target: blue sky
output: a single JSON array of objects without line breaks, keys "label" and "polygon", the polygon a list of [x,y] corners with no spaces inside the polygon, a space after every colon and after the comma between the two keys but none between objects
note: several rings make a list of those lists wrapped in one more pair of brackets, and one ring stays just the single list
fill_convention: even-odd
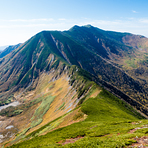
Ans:
[{"label": "blue sky", "polygon": [[144,36],[148,37],[148,0],[0,0],[0,46],[11,45],[24,42],[32,36],[39,32],[43,30],[66,30],[70,29],[73,25],[81,25],[79,26],[90,24],[101,29],[108,30],[123,32],[128,32],[136,34],[144,35]]}]

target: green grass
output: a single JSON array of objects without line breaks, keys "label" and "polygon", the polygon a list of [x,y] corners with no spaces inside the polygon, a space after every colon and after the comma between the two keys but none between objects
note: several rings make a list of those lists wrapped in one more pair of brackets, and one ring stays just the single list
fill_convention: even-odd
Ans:
[{"label": "green grass", "polygon": [[42,122],[43,115],[49,110],[50,105],[53,101],[55,97],[53,96],[47,96],[49,97],[45,97],[42,102],[41,104],[36,110],[32,118],[31,119],[32,123],[31,124],[31,128],[35,127],[36,126]]},{"label": "green grass", "polygon": [[132,60],[126,60],[125,62],[129,67],[136,68],[137,67],[136,62],[136,60],[134,59],[130,59]]},{"label": "green grass", "polygon": [[58,110],[63,109],[64,109],[65,102],[63,102],[63,103],[59,108]]},{"label": "green grass", "polygon": [[[127,133],[132,129],[142,125],[134,125],[130,123],[137,122],[141,119],[143,124],[145,121],[143,117],[138,113],[130,106],[113,95],[107,91],[101,88],[92,81],[91,80],[90,75],[86,72],[82,70],[77,70],[77,66],[72,66],[69,70],[69,75],[72,75],[70,79],[70,83],[74,89],[76,89],[79,98],[83,96],[81,103],[79,103],[81,110],[80,114],[74,116],[73,120],[77,120],[77,119],[87,113],[87,118],[83,121],[55,130],[43,136],[38,136],[43,133],[50,131],[56,127],[62,122],[63,118],[59,118],[53,122],[51,122],[37,130],[25,137],[25,133],[31,128],[41,123],[42,121],[42,113],[46,112],[46,106],[48,101],[48,97],[43,96],[43,100],[41,104],[35,112],[32,119],[31,127],[24,130],[23,134],[19,135],[20,138],[23,138],[23,142],[16,144],[10,147],[22,147],[20,148],[27,147],[58,147],[63,146],[57,142],[61,141],[65,141],[66,139],[75,138],[79,136],[84,137],[74,143],[65,145],[62,147],[125,147],[131,143],[135,142],[132,138],[137,136],[141,136],[147,132],[138,131],[140,132],[131,134]],[[96,90],[101,90],[98,96],[93,98],[88,98]],[[61,109],[64,107],[64,103],[58,108]],[[117,136],[119,132],[121,135]],[[27,140],[29,138],[33,139]]]},{"label": "green grass", "polygon": [[40,105],[36,110],[34,114],[31,119],[31,123],[30,127],[27,128],[22,131],[24,132],[21,132],[21,133],[17,135],[16,139],[13,141],[11,142],[14,142],[20,140],[22,138],[24,138],[26,133],[32,128],[38,125],[42,122],[43,119],[42,119],[45,113],[49,110],[50,106],[53,101],[55,97],[56,96],[52,96],[48,95],[50,96],[44,97],[44,96],[37,99],[35,100],[39,101],[42,100],[41,104]]},{"label": "green grass", "polygon": [[[55,130],[43,136],[35,137],[27,141],[21,142],[10,147],[12,148],[16,148],[14,147],[20,148],[18,147],[23,148],[27,147],[31,148],[36,147],[61,147],[59,146],[66,147],[91,147],[89,148],[96,147],[114,147],[125,147],[130,144],[135,142],[136,141],[131,138],[147,133],[146,131],[139,131],[139,133],[131,133],[133,134],[128,133],[130,130],[138,126],[148,123],[146,120],[141,120],[141,124],[131,124],[133,121],[137,122],[141,119],[143,119],[143,117],[124,102],[120,100],[108,92],[104,90],[102,90],[102,91],[98,96],[94,98],[90,98],[84,102],[81,106],[81,111],[86,114],[88,115],[88,116],[85,121],[80,122],[72,124],[72,125]],[[57,142],[62,141],[68,139],[77,137],[80,136],[84,138],[80,139],[74,143],[71,143],[63,146]],[[117,134],[120,133],[119,135]]]},{"label": "green grass", "polygon": [[81,111],[90,116],[85,120],[92,121],[108,121],[106,122],[113,121],[119,121],[132,120],[138,118],[136,117],[141,118],[141,115],[136,112],[128,105],[124,102],[120,100],[116,97],[114,96],[110,93],[105,90],[104,90],[95,98],[91,98],[86,101],[82,106]]}]

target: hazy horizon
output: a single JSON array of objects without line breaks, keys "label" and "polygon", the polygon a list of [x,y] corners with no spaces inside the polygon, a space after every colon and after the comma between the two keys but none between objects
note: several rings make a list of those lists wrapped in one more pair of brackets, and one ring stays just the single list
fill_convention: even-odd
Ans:
[{"label": "hazy horizon", "polygon": [[1,43],[0,41],[0,46],[13,45],[24,42],[37,33],[44,30],[59,30],[61,31],[70,29],[72,26],[77,25],[81,26],[89,24],[104,30],[114,31],[121,32],[127,32],[135,34],[142,35],[148,37],[148,18],[147,14],[148,12],[147,7],[148,1],[144,0],[140,1],[128,0],[123,1],[115,0],[95,0],[91,1],[77,0],[73,1],[63,0],[54,0],[56,1],[46,0],[39,1],[33,0],[31,1],[27,0],[23,1],[15,0],[13,1],[10,0],[6,1],[0,1],[0,33],[1,31],[0,37]]}]

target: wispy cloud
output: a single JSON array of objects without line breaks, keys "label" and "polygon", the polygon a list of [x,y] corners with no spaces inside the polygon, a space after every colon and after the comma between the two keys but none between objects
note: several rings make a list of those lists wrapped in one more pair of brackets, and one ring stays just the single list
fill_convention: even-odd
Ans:
[{"label": "wispy cloud", "polygon": [[[62,18],[57,19],[47,18],[43,18],[39,19],[20,19],[4,20],[0,20],[0,27],[1,37],[2,35],[1,39],[0,37],[1,43],[0,45],[11,44],[13,43],[7,43],[7,41],[12,41],[13,36],[15,36],[16,42],[22,42],[26,40],[33,35],[43,30],[67,30],[73,26],[75,25],[79,25],[80,26],[90,24],[101,29],[108,30],[123,32],[129,32],[135,34],[140,34],[148,37],[148,18],[143,18],[139,19],[135,18],[119,18],[119,20],[101,19],[96,19],[96,20],[89,18],[85,19],[85,18],[74,19]],[[10,35],[11,33],[12,35],[12,36]],[[5,39],[4,37],[5,35]]]},{"label": "wispy cloud", "polygon": [[97,20],[93,22],[97,24],[100,25],[98,24],[103,25],[120,25],[121,24],[121,20],[107,21],[109,20]]},{"label": "wispy cloud", "polygon": [[46,24],[27,24],[25,25],[0,25],[0,28],[6,28],[4,29],[11,28],[9,29],[16,28],[25,28],[38,27],[44,27],[48,25]]},{"label": "wispy cloud", "polygon": [[134,13],[139,13],[137,11],[133,10],[131,11]]},{"label": "wispy cloud", "polygon": [[148,24],[148,19],[140,19],[139,22],[142,23]]},{"label": "wispy cloud", "polygon": [[54,19],[52,18],[42,18],[40,19],[15,19],[5,20],[1,19],[0,21],[3,22],[38,22],[45,21],[43,22],[48,21],[54,21]]},{"label": "wispy cloud", "polygon": [[64,18],[60,18],[57,20],[62,21],[66,21],[66,19]]}]

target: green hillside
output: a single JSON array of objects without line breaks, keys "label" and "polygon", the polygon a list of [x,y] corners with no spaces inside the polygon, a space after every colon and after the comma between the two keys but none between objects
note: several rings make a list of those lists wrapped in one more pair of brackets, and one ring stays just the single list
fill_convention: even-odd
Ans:
[{"label": "green hillside", "polygon": [[0,146],[21,147],[125,147],[139,140],[134,138],[138,137],[147,136],[147,125],[148,105],[148,86],[147,71],[148,39],[142,36],[139,36],[128,33],[121,33],[110,31],[105,31],[87,24],[86,26],[75,26],[67,31],[43,31],[35,35],[5,56],[0,59],[0,107],[13,103],[18,103],[18,106],[10,106],[0,110],[0,121],[1,125],[0,138]]},{"label": "green hillside", "polygon": [[[123,147],[135,142],[136,141],[131,139],[137,135],[139,136],[143,134],[143,131],[138,132],[134,133],[128,133],[130,130],[143,125],[143,124],[147,124],[148,120],[141,120],[144,118],[134,110],[128,105],[124,102],[115,97],[111,94],[105,90],[104,89],[94,98],[90,98],[83,103],[79,108],[79,114],[77,114],[77,118],[81,116],[81,114],[86,114],[87,118],[83,121],[55,130],[43,136],[35,137],[31,139],[12,146],[10,148],[21,147],[19,148],[28,147],[64,147],[103,147]],[[64,144],[67,140],[68,139],[70,140],[68,141],[66,145]],[[77,139],[75,143],[71,142],[75,140],[73,139]],[[135,122],[139,124],[131,124]],[[144,131],[146,133],[148,129]],[[39,130],[35,132],[39,132]],[[140,125],[139,123],[140,120]]]}]

